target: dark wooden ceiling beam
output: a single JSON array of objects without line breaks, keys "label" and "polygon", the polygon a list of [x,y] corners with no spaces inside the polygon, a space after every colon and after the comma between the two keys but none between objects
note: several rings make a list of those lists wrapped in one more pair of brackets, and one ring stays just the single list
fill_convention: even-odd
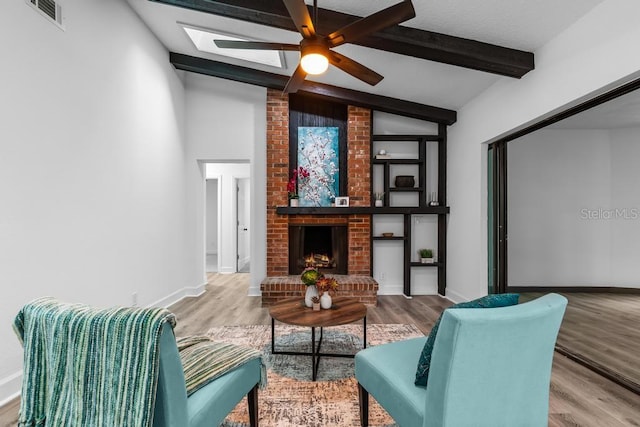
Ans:
[{"label": "dark wooden ceiling beam", "polygon": [[[456,111],[389,97],[367,93],[315,82],[305,81],[299,93],[341,103],[368,108],[375,110],[448,125],[455,123],[457,119]],[[290,76],[271,73],[240,66],[172,52],[170,56],[170,61],[176,69],[212,76],[279,90],[283,90]]]},{"label": "dark wooden ceiling beam", "polygon": [[[443,34],[397,25],[358,40],[352,43],[366,47],[487,72],[500,75],[519,78],[534,68],[534,57],[533,53]],[[273,0],[150,0],[156,2],[190,9],[198,11],[292,31],[296,29],[282,2]],[[327,34],[360,18],[359,17],[330,10],[319,8],[317,32],[321,34]]]}]

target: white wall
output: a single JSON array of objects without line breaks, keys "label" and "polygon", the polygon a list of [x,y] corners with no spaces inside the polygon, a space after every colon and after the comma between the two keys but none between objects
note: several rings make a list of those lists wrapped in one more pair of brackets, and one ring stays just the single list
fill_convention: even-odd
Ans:
[{"label": "white wall", "polygon": [[233,273],[237,272],[237,264],[236,259],[237,249],[236,240],[237,202],[236,179],[243,178],[250,178],[250,171],[251,165],[248,163],[207,163],[205,173],[206,178],[218,177],[220,184],[220,203],[218,211],[220,229],[218,238],[219,244],[218,259],[219,273]]},{"label": "white wall", "polygon": [[208,177],[206,180],[206,254],[218,254],[218,192],[219,180],[218,178],[214,179]]},{"label": "white wall", "polygon": [[187,153],[187,193],[189,213],[187,239],[189,269],[198,272],[198,280],[205,284],[205,196],[204,183],[205,177],[204,164],[208,161],[249,161],[251,165],[252,189],[252,207],[251,218],[252,230],[250,295],[260,295],[259,285],[266,275],[266,89],[221,79],[189,73],[186,73],[186,132],[188,144]]},{"label": "white wall", "polygon": [[498,82],[458,111],[458,122],[450,128],[448,158],[448,195],[451,208],[448,224],[447,296],[455,301],[470,299],[486,294],[487,288],[486,146],[482,145],[550,115],[640,75],[640,55],[632,55],[640,42],[640,28],[637,24],[637,17],[640,13],[640,2],[632,0],[606,0],[577,22],[535,53],[536,69],[520,79],[501,78]]},{"label": "white wall", "polygon": [[0,404],[20,390],[22,350],[10,326],[20,307],[30,300],[44,295],[101,306],[132,303],[132,293],[137,292],[139,305],[164,304],[182,296],[199,292],[198,283],[190,279],[183,259],[186,216],[184,190],[184,90],[166,52],[124,1],[70,0],[64,2],[66,32],[59,30],[21,0],[0,2],[0,38],[5,41],[2,51],[0,115],[0,281],[3,289],[0,301]]},{"label": "white wall", "polygon": [[510,143],[508,147],[508,262],[510,286],[605,286],[611,284],[611,221],[590,218],[590,212],[611,208],[612,171],[616,167],[611,161],[611,142],[607,131],[546,129],[528,135]]},{"label": "white wall", "polygon": [[637,161],[640,156],[639,129],[608,130],[545,129],[528,135],[510,143],[508,149],[508,174],[509,286],[593,286],[640,287],[640,268],[636,260],[640,258],[640,197],[637,188],[640,177]]}]

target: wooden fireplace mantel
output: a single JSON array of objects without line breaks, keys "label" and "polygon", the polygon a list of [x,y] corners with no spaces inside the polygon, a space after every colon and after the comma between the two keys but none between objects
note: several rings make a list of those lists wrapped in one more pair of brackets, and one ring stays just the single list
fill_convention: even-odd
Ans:
[{"label": "wooden fireplace mantel", "polygon": [[358,215],[381,214],[448,214],[451,209],[447,206],[409,207],[285,207],[276,207],[276,213],[280,215]]}]

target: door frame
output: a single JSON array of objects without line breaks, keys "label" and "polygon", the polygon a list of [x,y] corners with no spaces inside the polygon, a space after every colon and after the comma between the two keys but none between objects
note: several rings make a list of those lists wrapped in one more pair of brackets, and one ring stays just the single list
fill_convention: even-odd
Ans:
[{"label": "door frame", "polygon": [[487,185],[491,187],[488,193],[488,207],[490,211],[488,217],[488,251],[490,251],[488,266],[489,293],[505,293],[507,289],[508,266],[507,261],[508,250],[507,215],[507,142],[500,141],[489,145],[487,158],[492,167],[487,167],[490,174]]},{"label": "door frame", "polygon": [[[218,273],[223,274],[237,273],[237,226],[234,226],[233,236],[228,234],[232,223],[237,223],[237,214],[236,210],[237,194],[234,186],[238,178],[248,178],[250,188],[252,184],[252,175],[251,164],[250,160],[234,159],[227,160],[200,160],[206,191],[206,180],[210,178],[217,178],[219,183],[218,200]],[[202,238],[205,243],[203,256],[206,256],[206,192],[202,191],[202,200],[204,216],[204,226]],[[238,173],[237,166],[247,167],[245,173]],[[224,170],[209,169],[209,165],[222,168]],[[203,262],[203,269],[206,269],[206,258]],[[233,168],[235,166],[236,170],[231,169],[224,171],[225,167]],[[252,212],[248,212],[250,220]],[[226,253],[233,253],[227,257]]]},{"label": "door frame", "polygon": [[638,78],[585,101],[558,113],[534,123],[522,129],[517,130],[495,141],[489,145],[489,155],[493,156],[493,195],[492,200],[488,200],[488,209],[493,208],[493,222],[487,226],[494,228],[489,233],[489,237],[493,237],[493,265],[489,265],[488,269],[493,269],[494,284],[489,283],[489,288],[495,293],[503,293],[509,291],[508,280],[507,250],[508,246],[507,221],[507,147],[509,142],[524,136],[567,118],[600,105],[621,96],[640,89],[640,78]]}]

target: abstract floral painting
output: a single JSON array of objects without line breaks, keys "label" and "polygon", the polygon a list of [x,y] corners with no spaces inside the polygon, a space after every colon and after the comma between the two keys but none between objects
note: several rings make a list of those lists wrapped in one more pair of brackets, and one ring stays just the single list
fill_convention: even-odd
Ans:
[{"label": "abstract floral painting", "polygon": [[330,206],[333,198],[339,196],[339,127],[298,127],[298,167],[302,167],[309,173],[308,177],[298,183],[299,202],[300,206],[308,206],[313,207]]}]

